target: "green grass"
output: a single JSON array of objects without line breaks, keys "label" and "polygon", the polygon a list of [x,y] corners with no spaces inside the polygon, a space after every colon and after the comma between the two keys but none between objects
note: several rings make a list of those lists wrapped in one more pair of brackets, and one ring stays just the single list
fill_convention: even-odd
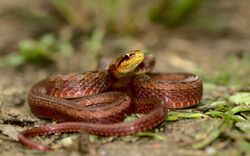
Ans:
[{"label": "green grass", "polygon": [[249,138],[250,131],[249,130],[250,124],[249,115],[245,114],[250,112],[250,93],[245,92],[247,93],[237,93],[233,95],[228,98],[225,98],[221,101],[217,101],[209,105],[204,105],[199,109],[204,110],[204,113],[209,116],[217,118],[221,118],[223,119],[218,122],[220,122],[218,126],[211,131],[208,135],[199,142],[194,144],[193,143],[193,148],[200,149],[206,148],[217,140],[217,143],[220,138],[222,138],[229,141],[232,140],[236,140],[236,146],[240,147],[239,153],[245,153],[246,151],[250,151],[245,148],[244,149],[242,145],[247,146]]},{"label": "green grass", "polygon": [[48,34],[43,36],[38,40],[26,39],[19,42],[18,47],[18,51],[14,53],[12,53],[2,58],[1,59],[0,67],[11,66],[18,66],[23,65],[29,63],[36,65],[46,65],[56,62],[55,58],[59,55],[66,57],[71,56],[73,50],[71,45],[68,41],[62,40],[57,39],[54,35],[50,34]]},{"label": "green grass", "polygon": [[201,75],[203,75],[205,81],[211,83],[218,85],[229,86],[246,86],[250,84],[249,76],[250,74],[250,56],[248,52],[249,51],[245,51],[241,50],[234,53],[225,57],[225,59],[228,61],[224,63],[226,64],[218,64],[218,68],[216,73],[212,74],[201,73]]}]

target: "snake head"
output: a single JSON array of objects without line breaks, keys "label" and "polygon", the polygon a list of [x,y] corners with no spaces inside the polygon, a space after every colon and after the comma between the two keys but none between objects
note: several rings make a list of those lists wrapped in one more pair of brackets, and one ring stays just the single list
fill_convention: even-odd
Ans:
[{"label": "snake head", "polygon": [[138,66],[139,64],[143,62],[144,58],[144,53],[142,51],[138,50],[132,50],[134,51],[130,51],[122,56],[119,57],[112,62],[109,68],[110,72],[112,73],[114,77],[119,78],[126,76],[134,72],[134,71]]}]

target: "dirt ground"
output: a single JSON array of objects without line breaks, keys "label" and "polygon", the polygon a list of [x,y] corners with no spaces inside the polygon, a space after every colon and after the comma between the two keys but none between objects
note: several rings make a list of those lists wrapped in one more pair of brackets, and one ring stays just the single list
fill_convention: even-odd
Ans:
[{"label": "dirt ground", "polygon": [[[30,155],[66,155],[75,156],[82,155],[86,149],[89,155],[118,156],[148,156],[153,155],[157,156],[166,155],[215,155],[220,152],[225,154],[236,155],[237,151],[232,142],[217,142],[206,148],[201,150],[194,149],[190,146],[197,141],[197,134],[205,135],[218,124],[220,119],[208,117],[200,119],[192,119],[180,120],[172,122],[166,122],[154,130],[167,139],[164,141],[160,141],[153,139],[145,138],[141,138],[136,141],[127,140],[123,138],[101,138],[89,145],[84,145],[84,133],[82,138],[79,134],[64,134],[59,136],[41,137],[35,139],[41,142],[52,144],[57,149],[51,152],[42,152],[28,149],[16,141],[16,134],[26,128],[50,122],[36,118],[30,111],[27,101],[27,94],[32,85],[39,80],[56,73],[61,73],[82,72],[94,69],[88,66],[88,62],[85,58],[84,52],[77,52],[70,58],[59,58],[57,64],[48,68],[42,68],[29,65],[19,68],[8,67],[0,70],[0,97],[1,113],[0,132],[0,155],[5,156],[13,155],[17,156]],[[203,72],[211,75],[220,71],[222,65],[229,65],[228,60],[230,55],[239,51],[243,51],[250,52],[250,19],[250,8],[248,0],[241,0],[237,1],[229,0],[222,0],[215,5],[208,6],[201,14],[211,11],[223,20],[226,20],[229,31],[227,35],[208,34],[200,31],[195,35],[196,30],[188,26],[175,30],[169,30],[165,31],[161,28],[144,34],[143,36],[135,37],[110,38],[104,42],[103,49],[104,47],[103,57],[108,57],[118,55],[112,51],[117,45],[123,43],[123,47],[127,49],[145,49],[147,46],[154,50],[157,61],[155,71],[160,72],[185,71],[198,73],[204,78]],[[15,44],[22,39],[31,36],[32,32],[25,26],[15,21],[11,18],[0,18],[0,50],[0,57],[11,51],[10,44]],[[14,0],[4,1],[0,1],[0,12],[7,8],[10,8],[14,6],[35,7],[39,8],[39,2],[26,1],[21,3]],[[202,103],[207,104],[208,99],[216,99],[220,95],[224,93],[227,87],[219,87],[211,91],[205,90]],[[75,142],[69,146],[62,146],[60,140],[67,137],[76,137]],[[182,110],[188,112],[198,111],[195,108]]]}]

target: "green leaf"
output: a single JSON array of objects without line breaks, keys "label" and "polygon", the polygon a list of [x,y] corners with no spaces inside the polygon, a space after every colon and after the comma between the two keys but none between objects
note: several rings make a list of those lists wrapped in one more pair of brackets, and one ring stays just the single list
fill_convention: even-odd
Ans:
[{"label": "green leaf", "polygon": [[214,110],[222,112],[225,112],[229,110],[229,106],[225,100],[219,100],[221,101],[216,101],[210,104],[210,105]]},{"label": "green leaf", "polygon": [[250,105],[250,93],[246,92],[238,92],[240,93],[236,93],[236,94],[231,96],[229,99],[229,101],[238,105]]},{"label": "green leaf", "polygon": [[208,111],[210,112],[206,112],[205,114],[213,117],[223,117],[225,114],[223,112],[217,111]]},{"label": "green leaf", "polygon": [[248,106],[242,105],[244,106],[237,106],[231,109],[231,113],[235,114],[238,113],[243,112],[247,112],[248,111],[249,113],[250,109],[250,106],[246,105]]},{"label": "green leaf", "polygon": [[165,116],[165,121],[175,121],[179,119],[199,119],[205,117],[206,117],[206,115],[201,113],[196,113],[182,112],[178,112],[170,111],[166,117]]}]

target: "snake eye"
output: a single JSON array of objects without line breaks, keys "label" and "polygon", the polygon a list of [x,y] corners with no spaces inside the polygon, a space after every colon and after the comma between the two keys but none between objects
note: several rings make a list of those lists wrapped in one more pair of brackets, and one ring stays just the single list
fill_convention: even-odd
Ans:
[{"label": "snake eye", "polygon": [[130,57],[129,53],[128,55],[127,53],[124,57],[125,60],[128,60]]}]

